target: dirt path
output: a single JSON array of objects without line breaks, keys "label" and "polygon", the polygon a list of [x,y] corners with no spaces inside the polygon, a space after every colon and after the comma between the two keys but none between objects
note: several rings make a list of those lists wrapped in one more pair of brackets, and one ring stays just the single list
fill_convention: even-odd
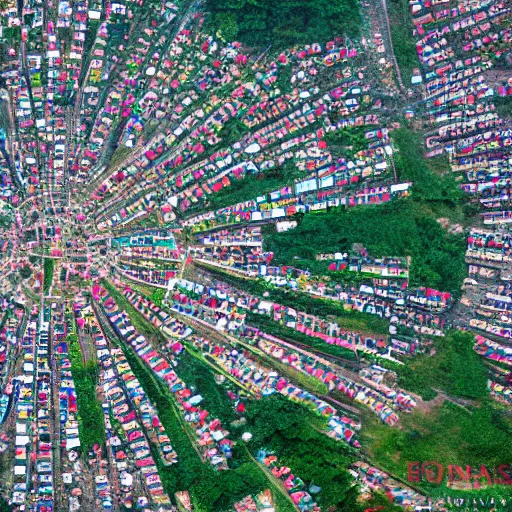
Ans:
[{"label": "dirt path", "polygon": [[464,409],[470,414],[473,412],[467,408],[477,404],[473,401],[451,397],[441,390],[437,389],[433,389],[438,393],[434,399],[427,401],[423,400],[420,396],[410,392],[409,393],[415,400],[417,403],[415,410],[423,414],[430,414],[433,410],[442,406],[445,401],[447,401]]}]

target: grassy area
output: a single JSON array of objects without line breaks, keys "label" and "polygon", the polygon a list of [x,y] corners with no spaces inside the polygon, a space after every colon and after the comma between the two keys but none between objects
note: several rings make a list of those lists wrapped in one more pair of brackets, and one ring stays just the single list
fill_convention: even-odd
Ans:
[{"label": "grassy area", "polygon": [[48,294],[52,284],[53,279],[53,275],[55,264],[55,260],[50,258],[44,258],[44,271],[43,290],[45,295]]},{"label": "grassy area", "polygon": [[[436,396],[435,388],[443,391],[450,400],[425,403],[410,414],[401,414],[401,429],[392,428],[380,422],[373,415],[364,413],[363,422],[362,441],[365,451],[379,467],[394,474],[403,479],[407,479],[407,463],[413,462],[437,461],[445,467],[450,464],[480,468],[482,464],[492,469],[512,459],[512,446],[508,440],[512,432],[512,421],[489,397],[485,362],[473,351],[474,337],[469,333],[450,331],[445,338],[439,338],[434,341],[435,356],[420,355],[409,361],[407,365],[398,369],[399,386],[416,393],[429,400]],[[419,486],[429,495],[439,496],[447,493],[446,483],[438,487],[423,481]]]},{"label": "grassy area", "polygon": [[352,157],[354,153],[356,153],[368,147],[368,141],[365,137],[365,133],[368,131],[368,127],[364,126],[355,126],[335,131],[326,133],[323,139],[328,145],[330,151],[334,158],[347,157]]},{"label": "grassy area", "polygon": [[[401,414],[402,428],[398,429],[387,426],[371,414],[367,414],[363,419],[362,443],[367,453],[379,467],[407,481],[407,462],[416,462],[437,461],[445,467],[449,464],[464,466],[468,465],[478,468],[483,464],[492,469],[512,460],[512,445],[509,440],[512,433],[511,421],[487,402],[469,412],[454,404],[446,402],[425,413],[416,411],[409,415]],[[439,496],[448,494],[446,485],[438,486],[424,482],[416,485],[420,487],[429,495]]]},{"label": "grassy area", "polygon": [[414,68],[419,68],[419,62],[416,50],[416,44],[413,35],[414,26],[412,22],[409,2],[406,0],[389,0],[387,4],[393,48],[397,62],[400,69],[405,88],[411,86],[411,79]]},{"label": "grassy area", "polygon": [[494,96],[494,102],[497,111],[500,117],[505,118],[512,118],[512,96],[500,97],[502,96]]},{"label": "grassy area", "polygon": [[4,100],[0,100],[0,129],[4,129],[8,134],[10,130],[10,119],[8,109],[8,105],[7,101]]},{"label": "grassy area", "polygon": [[473,348],[474,344],[474,338],[473,334],[456,331],[451,331],[444,337],[435,339],[434,350],[434,355],[419,355],[409,360],[406,365],[398,369],[399,379],[398,386],[422,396],[427,401],[437,396],[435,389],[442,390],[451,396],[466,399],[482,399],[488,395],[487,386],[487,372],[485,362],[476,353]]},{"label": "grassy area", "polygon": [[69,346],[69,355],[71,363],[71,370],[75,386],[79,419],[79,436],[82,449],[89,451],[95,444],[102,445],[105,441],[105,427],[102,406],[96,395],[96,387],[98,378],[99,370],[97,362],[93,361],[88,361],[84,364],[80,345],[76,334],[70,334],[67,339]]},{"label": "grassy area", "polygon": [[111,157],[108,164],[108,169],[110,170],[114,169],[117,165],[121,164],[130,154],[133,149],[124,145],[121,145],[116,148]]},{"label": "grassy area", "polygon": [[135,290],[142,294],[158,306],[162,308],[162,304],[166,291],[164,289],[153,286],[149,284],[144,285],[140,283],[134,281],[128,280],[127,284],[129,285],[131,289]]}]

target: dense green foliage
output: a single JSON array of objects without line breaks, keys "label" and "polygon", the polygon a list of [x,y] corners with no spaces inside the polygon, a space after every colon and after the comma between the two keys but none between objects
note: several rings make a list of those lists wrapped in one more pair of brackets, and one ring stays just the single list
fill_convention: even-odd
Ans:
[{"label": "dense green foliage", "polygon": [[0,495],[0,512],[11,512],[12,508],[4,498]]},{"label": "dense green foliage", "polygon": [[389,0],[387,7],[389,17],[392,42],[395,55],[402,77],[403,82],[405,87],[409,87],[414,68],[419,68],[419,62],[416,50],[416,44],[413,35],[413,29],[414,27],[412,23],[409,2],[406,0]]},{"label": "dense green foliage", "polygon": [[212,418],[219,418],[225,425],[237,418],[232,404],[225,389],[216,383],[213,373],[209,367],[193,355],[185,351],[179,357],[179,364],[175,370],[178,376],[186,383],[188,387],[194,390],[194,393],[199,393],[204,399],[201,406],[208,410]]},{"label": "dense green foliage", "polygon": [[24,279],[27,279],[31,277],[32,273],[32,269],[28,266],[24,266],[19,269],[20,276]]},{"label": "dense green foliage", "polygon": [[0,227],[6,228],[8,229],[11,224],[12,220],[11,216],[9,215],[0,215]]},{"label": "dense green foliage", "polygon": [[210,23],[215,30],[219,30],[225,39],[230,40],[236,39],[249,45],[262,47],[271,44],[276,48],[283,48],[298,44],[310,44],[314,42],[325,43],[334,37],[345,34],[356,35],[359,30],[360,18],[357,0],[345,0],[338,2],[331,2],[327,0],[317,0],[313,2],[306,0],[284,0],[280,2],[269,0],[207,0],[207,7],[212,16]]},{"label": "dense green foliage", "polygon": [[[423,137],[421,133],[415,132],[405,127],[392,131],[392,139],[398,151],[395,155],[395,163],[398,176],[400,181],[409,181],[413,183],[412,194],[413,200],[431,203],[440,202],[452,207],[457,206],[464,196],[459,185],[452,176],[441,176],[430,160],[424,157]],[[448,159],[444,159],[444,171],[449,171]]]},{"label": "dense green foliage", "polygon": [[252,453],[256,454],[261,447],[273,450],[281,462],[289,466],[294,474],[301,478],[307,485],[314,484],[322,488],[316,499],[323,510],[354,512],[361,510],[356,502],[357,492],[352,486],[352,480],[347,471],[350,459],[347,446],[326,436],[315,428],[315,420],[308,411],[301,406],[290,402],[282,396],[273,395],[249,404],[246,413],[247,424],[242,428],[252,433],[253,437],[248,446]]},{"label": "dense green foliage", "polygon": [[162,302],[165,296],[166,290],[159,288],[155,288],[149,297],[151,301],[155,304],[160,307],[162,306]]},{"label": "dense green foliage", "polygon": [[488,396],[487,383],[487,374],[485,366],[482,360],[473,349],[474,337],[469,333],[452,331],[445,337],[435,339],[435,355],[418,355],[399,371],[399,386],[418,394],[427,400],[436,397],[435,389],[444,390],[449,396],[471,399],[480,399]]},{"label": "dense green foliage", "polygon": [[71,370],[75,386],[79,419],[79,436],[82,449],[87,450],[91,449],[96,444],[101,445],[105,440],[105,427],[101,403],[98,399],[96,393],[96,388],[99,372],[98,362],[90,360],[85,363],[83,361],[81,348],[76,335],[70,334],[67,339],[69,346],[69,353],[71,364]]},{"label": "dense green foliage", "polygon": [[48,293],[52,284],[54,267],[56,262],[50,258],[44,258],[44,273],[43,290],[46,295]]},{"label": "dense green foliage", "polygon": [[[410,281],[413,286],[426,286],[458,293],[466,272],[464,253],[465,243],[463,235],[449,235],[433,217],[426,215],[423,207],[410,198],[376,206],[364,206],[344,211],[335,211],[307,214],[300,226],[287,232],[270,234],[265,237],[265,249],[274,252],[273,263],[281,265],[292,264],[300,268],[316,270],[319,264],[315,258],[315,254],[349,251],[353,243],[363,243],[373,257],[394,256],[412,256]],[[328,266],[323,262],[324,269]]]},{"label": "dense green foliage", "polygon": [[292,92],[294,84],[290,83],[293,75],[293,67],[290,63],[289,65],[283,66],[279,68],[278,73],[277,79],[275,83],[275,87],[283,94],[288,94]]},{"label": "dense green foliage", "polygon": [[222,139],[226,144],[230,144],[234,143],[238,141],[245,135],[249,133],[250,129],[242,120],[237,117],[232,117],[223,124],[219,134]]},{"label": "dense green foliage", "polygon": [[508,118],[512,118],[512,96],[509,95],[504,97],[500,96],[496,96],[494,99],[494,103],[496,107],[498,113],[500,117]]}]

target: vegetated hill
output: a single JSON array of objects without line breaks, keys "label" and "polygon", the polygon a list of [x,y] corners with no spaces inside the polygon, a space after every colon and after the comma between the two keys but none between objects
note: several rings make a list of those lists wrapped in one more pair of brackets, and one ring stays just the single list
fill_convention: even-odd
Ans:
[{"label": "vegetated hill", "polygon": [[341,0],[337,2],[326,0],[285,0],[281,1],[269,0],[206,0],[207,7],[211,14],[210,25],[220,31],[226,40],[238,40],[251,46],[262,47],[272,44],[273,48],[283,48],[299,44],[324,43],[338,35],[356,35],[359,30],[360,22],[359,5],[357,0]]}]

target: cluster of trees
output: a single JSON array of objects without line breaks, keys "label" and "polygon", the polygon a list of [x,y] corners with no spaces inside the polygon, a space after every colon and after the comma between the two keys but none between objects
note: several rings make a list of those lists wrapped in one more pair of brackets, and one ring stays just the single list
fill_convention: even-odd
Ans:
[{"label": "cluster of trees", "polygon": [[158,306],[161,307],[165,296],[166,290],[159,288],[155,288],[149,298],[154,303]]},{"label": "cluster of trees", "polygon": [[[12,508],[4,498],[0,495],[0,512],[11,512],[12,510]],[[1,9],[1,4],[0,7]]]},{"label": "cluster of trees", "polygon": [[419,68],[419,62],[416,49],[416,44],[413,35],[414,26],[411,19],[410,7],[407,0],[390,0],[388,6],[388,10],[393,48],[397,62],[399,66],[405,87],[409,87],[414,68]]},{"label": "cluster of trees", "polygon": [[79,436],[82,449],[87,450],[91,449],[96,444],[101,445],[105,440],[105,427],[102,408],[96,394],[96,389],[99,373],[98,363],[92,360],[90,360],[85,363],[83,361],[81,348],[76,334],[70,334],[67,338],[69,346],[69,353],[71,364],[71,370],[75,386],[78,410],[80,420],[79,425]]},{"label": "cluster of trees", "polygon": [[[319,263],[315,258],[316,253],[331,253],[349,251],[354,243],[363,243],[373,257],[396,256],[411,256],[410,281],[413,286],[424,286],[458,293],[466,273],[466,268],[464,259],[465,241],[463,235],[449,235],[433,216],[426,214],[424,208],[412,198],[376,206],[363,206],[346,210],[334,210],[306,215],[300,226],[287,232],[267,234],[264,245],[265,250],[274,252],[274,263],[280,265],[292,265],[318,272]],[[322,262],[325,271],[327,266]]]},{"label": "cluster of trees", "polygon": [[347,469],[351,461],[350,449],[345,445],[330,438],[320,431],[321,425],[304,406],[292,403],[281,395],[272,395],[249,404],[245,415],[247,422],[243,429],[252,432],[253,438],[247,446],[255,456],[261,447],[274,451],[280,461],[291,468],[292,472],[303,480],[307,486],[313,484],[320,487],[321,491],[315,498],[323,510],[335,510],[339,512],[358,512],[364,510],[357,500],[357,488],[352,486],[353,481]]},{"label": "cluster of trees", "polygon": [[368,141],[365,137],[365,133],[368,131],[368,127],[364,126],[350,127],[332,132],[326,133],[323,139],[328,144],[331,154],[336,158],[349,156],[362,150],[368,148]]},{"label": "cluster of trees", "polygon": [[500,117],[511,118],[512,116],[512,96],[506,96],[504,97],[500,96],[496,96],[493,101],[494,101],[497,111]]},{"label": "cluster of trees", "polygon": [[27,279],[31,277],[32,273],[32,269],[27,265],[22,267],[19,270],[20,275],[22,279]]},{"label": "cluster of trees", "polygon": [[189,387],[193,389],[203,397],[202,407],[209,411],[212,418],[219,418],[225,426],[237,418],[231,401],[229,398],[225,389],[216,383],[213,373],[208,366],[193,355],[185,351],[179,356],[179,363],[175,370],[177,374]]},{"label": "cluster of trees", "polygon": [[285,0],[278,2],[271,0],[207,0],[207,7],[211,14],[210,24],[215,31],[220,31],[223,37],[229,41],[238,40],[251,46],[262,47],[272,44],[276,48],[285,48],[298,44],[325,43],[333,38],[344,34],[355,35],[359,34],[360,18],[358,0],[343,0],[339,2],[332,2],[328,0]]},{"label": "cluster of trees", "polygon": [[232,117],[223,124],[219,134],[223,141],[230,144],[238,141],[251,130],[242,120],[237,117]]},{"label": "cluster of trees", "polygon": [[44,258],[44,273],[43,288],[45,295],[49,292],[52,282],[55,263],[54,259],[48,258]]},{"label": "cluster of trees", "polygon": [[[0,215],[0,227],[7,229],[10,227],[12,220],[11,216],[9,215]],[[2,104],[5,104],[5,102],[2,102]]]},{"label": "cluster of trees", "polygon": [[[317,275],[327,275],[327,263],[316,261],[316,254],[351,250],[352,243],[363,243],[374,257],[389,256],[411,256],[411,285],[416,286],[425,286],[449,291],[457,295],[466,273],[464,258],[465,243],[463,236],[450,234],[438,223],[437,219],[443,216],[454,222],[464,222],[471,214],[470,207],[464,206],[464,196],[453,176],[442,174],[450,168],[445,158],[428,160],[424,158],[422,134],[404,128],[393,131],[392,138],[398,150],[395,157],[396,171],[400,181],[409,181],[413,183],[411,196],[406,199],[376,206],[367,206],[350,209],[337,208],[329,211],[301,215],[296,229],[283,233],[267,230],[265,237],[265,249],[275,253],[274,262],[283,265],[292,265],[310,270]],[[335,147],[360,149],[364,142],[364,131],[352,129],[326,135],[327,142]],[[349,284],[353,277],[345,273],[329,273],[331,279]]]},{"label": "cluster of trees", "polygon": [[444,157],[441,162],[424,158],[423,134],[405,127],[392,131],[392,138],[399,151],[395,155],[395,163],[398,176],[401,181],[409,181],[413,182],[412,193],[414,200],[429,204],[442,203],[453,208],[459,206],[464,196],[459,184],[452,175],[443,174],[450,171],[448,159]]}]

